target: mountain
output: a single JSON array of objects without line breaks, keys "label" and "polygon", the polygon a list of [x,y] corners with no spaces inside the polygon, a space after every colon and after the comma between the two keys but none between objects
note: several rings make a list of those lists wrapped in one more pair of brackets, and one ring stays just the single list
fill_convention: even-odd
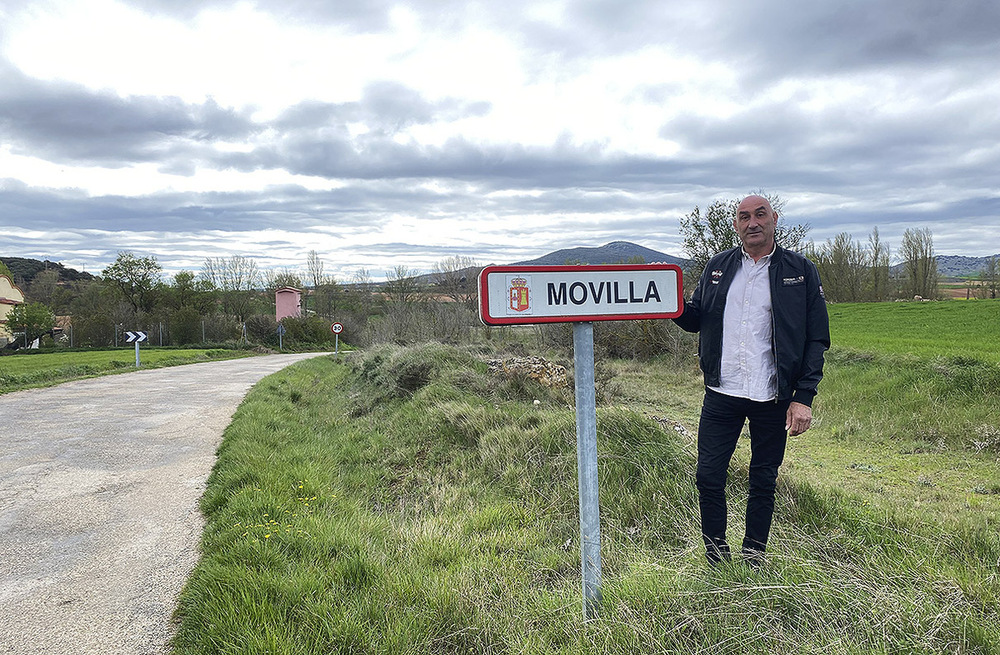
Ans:
[{"label": "mountain", "polygon": [[656,263],[660,262],[678,265],[683,268],[689,264],[689,260],[677,257],[626,241],[615,241],[599,247],[580,247],[558,250],[532,260],[515,263],[521,265],[609,264],[622,263]]},{"label": "mountain", "polygon": [[[586,264],[590,265],[624,263],[657,263],[664,262],[686,268],[691,261],[670,255],[626,241],[615,241],[599,247],[580,247],[560,250],[549,253],[532,260],[517,262],[512,265],[547,265]],[[457,272],[457,276],[464,280],[476,280],[480,267],[471,267]],[[439,277],[434,274],[425,274],[414,277],[415,281],[420,284],[434,284]]]},{"label": "mountain", "polygon": [[[984,257],[972,257],[952,255],[939,255],[935,257],[937,264],[937,271],[940,278],[966,278],[978,276],[986,267],[990,258],[996,258],[1000,263],[1000,254]],[[890,272],[894,275],[899,275],[903,273],[905,264],[900,263],[890,267]]]},{"label": "mountain", "polygon": [[[951,255],[941,255],[936,257],[938,274],[942,277],[972,277],[977,276],[980,272],[986,268],[988,262],[991,257],[971,257]],[[1000,253],[992,256],[1000,262]]]},{"label": "mountain", "polygon": [[71,268],[64,267],[61,263],[24,258],[12,257],[0,257],[0,262],[2,262],[12,271],[15,282],[28,284],[40,272],[46,270],[56,270],[59,275],[58,282],[69,282],[83,280],[93,280],[94,276],[86,272],[81,272]]}]

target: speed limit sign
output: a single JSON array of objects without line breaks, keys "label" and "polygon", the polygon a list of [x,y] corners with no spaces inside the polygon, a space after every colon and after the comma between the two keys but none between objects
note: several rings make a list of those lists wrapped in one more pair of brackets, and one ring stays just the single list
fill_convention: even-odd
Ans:
[{"label": "speed limit sign", "polygon": [[343,325],[338,322],[334,322],[331,327],[331,331],[335,334],[337,334],[341,333],[343,329]]}]

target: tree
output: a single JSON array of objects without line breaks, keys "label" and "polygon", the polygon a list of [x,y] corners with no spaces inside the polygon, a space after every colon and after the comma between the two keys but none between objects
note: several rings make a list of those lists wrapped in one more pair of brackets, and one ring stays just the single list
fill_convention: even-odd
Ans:
[{"label": "tree", "polygon": [[979,274],[981,292],[983,298],[997,299],[998,286],[1000,286],[1000,262],[998,262],[997,257],[993,256],[988,259],[984,268]]},{"label": "tree", "polygon": [[33,301],[37,302],[50,306],[56,293],[59,277],[58,271],[51,269],[46,269],[36,274],[29,284],[26,295]]},{"label": "tree", "polygon": [[278,289],[284,287],[291,287],[302,290],[303,286],[303,282],[300,276],[288,268],[278,271],[267,271],[264,276],[264,285],[266,290],[272,294]]},{"label": "tree", "polygon": [[202,268],[201,275],[211,288],[219,290],[222,296],[224,310],[242,322],[249,316],[252,310],[252,293],[261,286],[261,276],[254,259],[234,254],[231,258],[206,258]]},{"label": "tree", "polygon": [[389,301],[402,304],[412,301],[420,289],[415,277],[415,272],[404,265],[397,265],[392,270],[386,271],[386,282],[384,286],[384,290]]},{"label": "tree", "polygon": [[[698,280],[705,266],[711,257],[720,252],[740,245],[740,240],[733,226],[733,222],[740,199],[732,199],[727,201],[717,200],[709,205],[703,218],[698,206],[680,220],[680,227],[683,238],[682,246],[692,262],[687,275],[693,280]],[[801,224],[787,225],[779,219],[775,235],[776,242],[782,247],[791,250],[800,250],[809,227]],[[785,203],[779,196],[757,192],[768,200],[776,213],[780,215]]]},{"label": "tree", "polygon": [[151,310],[155,301],[155,290],[160,280],[161,267],[154,257],[138,257],[128,251],[120,251],[115,262],[105,269],[102,274],[102,278],[127,302],[131,305],[134,313]]},{"label": "tree", "polygon": [[857,302],[862,300],[864,281],[867,266],[865,249],[847,233],[839,233],[832,241],[828,239],[823,248],[812,253],[822,281],[826,298],[833,302]]},{"label": "tree", "polygon": [[432,276],[435,286],[444,294],[456,302],[462,304],[470,309],[475,311],[478,294],[477,278],[481,268],[476,260],[467,256],[450,256],[433,265]]},{"label": "tree", "polygon": [[24,346],[26,347],[34,340],[52,331],[55,323],[53,312],[45,305],[35,302],[18,304],[7,315],[8,326],[12,333],[19,330],[24,332]]},{"label": "tree", "polygon": [[919,229],[912,228],[905,230],[899,252],[904,264],[903,269],[903,284],[904,292],[907,296],[934,299],[938,298],[938,274],[934,253],[932,233],[929,228]]},{"label": "tree", "polygon": [[890,274],[890,250],[888,244],[883,244],[880,240],[878,228],[873,226],[868,243],[868,258],[869,274],[866,289],[868,301],[877,302],[890,300],[892,293]]},{"label": "tree", "polygon": [[324,263],[315,250],[311,250],[308,254],[307,258],[308,278],[312,283],[314,290],[327,283],[327,279],[324,275]]}]

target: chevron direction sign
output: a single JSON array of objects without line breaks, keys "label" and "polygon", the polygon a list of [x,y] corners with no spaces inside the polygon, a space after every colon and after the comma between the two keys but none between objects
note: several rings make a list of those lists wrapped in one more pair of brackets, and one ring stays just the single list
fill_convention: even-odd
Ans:
[{"label": "chevron direction sign", "polygon": [[128,331],[124,334],[127,334],[126,343],[139,343],[147,340],[149,335],[145,332],[139,331]]}]

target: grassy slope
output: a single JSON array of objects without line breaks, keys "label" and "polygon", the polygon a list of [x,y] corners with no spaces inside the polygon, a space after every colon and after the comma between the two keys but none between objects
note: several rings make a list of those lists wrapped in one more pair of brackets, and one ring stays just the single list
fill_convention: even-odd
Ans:
[{"label": "grassy slope", "polygon": [[[673,419],[688,423],[697,411],[697,380],[691,367],[614,364],[619,403],[642,408],[653,396],[656,416],[609,406],[600,411],[604,601],[601,621],[585,625],[581,619],[574,424],[568,392],[552,392],[525,380],[498,380],[470,355],[437,345],[365,354],[353,372],[324,358],[304,362],[262,382],[243,403],[228,431],[202,505],[209,519],[203,542],[204,557],[182,595],[177,653],[707,652],[712,653],[996,653],[1000,647],[1000,584],[996,569],[1000,551],[995,534],[972,527],[932,531],[850,497],[788,477],[782,485],[770,565],[759,573],[741,567],[708,570],[702,561],[697,530],[691,434],[673,426]],[[733,498],[745,497],[745,457],[735,463]]]},{"label": "grassy slope", "polygon": [[833,305],[830,309],[834,345],[816,403],[817,427],[793,441],[787,472],[816,484],[850,489],[883,504],[939,524],[981,524],[1000,529],[1000,478],[997,473],[1000,444],[1000,306],[1000,302],[986,301],[893,304]]},{"label": "grassy slope", "polygon": [[[135,350],[117,350],[113,351],[82,351],[20,354],[0,357],[0,394],[21,389],[57,384],[65,381],[110,373],[125,372],[135,369]],[[140,353],[141,368],[152,368],[249,356],[250,352],[219,349],[149,349],[143,348]]]}]

